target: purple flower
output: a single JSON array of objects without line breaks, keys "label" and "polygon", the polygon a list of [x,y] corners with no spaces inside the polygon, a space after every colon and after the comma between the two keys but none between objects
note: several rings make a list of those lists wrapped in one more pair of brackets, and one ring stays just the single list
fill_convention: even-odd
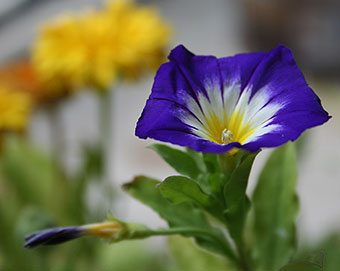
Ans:
[{"label": "purple flower", "polygon": [[136,135],[141,138],[146,139],[147,137],[188,147],[197,151],[219,153],[227,152],[234,148],[241,148],[254,152],[264,147],[275,147],[285,143],[290,140],[295,141],[305,129],[324,124],[330,117],[322,107],[319,99],[305,81],[303,75],[297,66],[290,50],[284,46],[280,45],[270,52],[241,54],[219,59],[213,56],[197,56],[188,51],[184,46],[178,45],[169,55],[169,61],[161,66],[156,75],[152,91],[136,127]]},{"label": "purple flower", "polygon": [[48,229],[36,232],[26,236],[24,241],[26,241],[24,246],[27,248],[32,248],[41,245],[55,245],[75,239],[84,236],[94,236],[101,237],[107,239],[111,239],[118,235],[123,230],[123,225],[115,221],[105,221],[107,222],[100,223],[90,224],[79,226],[61,227]]}]

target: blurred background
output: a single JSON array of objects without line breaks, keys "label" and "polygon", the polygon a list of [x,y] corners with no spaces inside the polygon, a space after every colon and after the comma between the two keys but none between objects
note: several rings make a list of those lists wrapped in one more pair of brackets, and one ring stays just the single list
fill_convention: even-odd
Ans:
[{"label": "blurred background", "polygon": [[[108,124],[110,138],[102,151],[97,144],[103,140],[101,118],[103,102],[94,91],[77,91],[57,101],[57,107],[50,100],[35,108],[29,118],[29,124],[18,132],[4,130],[1,136],[1,166],[2,174],[0,188],[0,270],[17,270],[9,267],[19,255],[23,255],[21,270],[86,270],[84,266],[61,269],[51,263],[68,257],[68,264],[74,260],[75,252],[86,247],[88,252],[81,252],[83,258],[97,257],[96,270],[169,270],[164,267],[165,261],[175,270],[181,270],[168,255],[165,248],[169,242],[162,237],[119,247],[100,244],[95,249],[93,243],[97,240],[87,240],[74,244],[66,244],[53,251],[24,251],[21,237],[25,233],[49,226],[104,220],[106,213],[111,211],[121,220],[144,223],[154,227],[166,225],[156,214],[121,191],[120,186],[140,173],[161,179],[175,173],[147,146],[154,142],[141,140],[134,136],[135,125],[151,90],[155,71],[150,71],[136,80],[120,80],[104,99],[109,99],[110,106]],[[340,37],[340,2],[335,0],[244,0],[240,1],[224,0],[149,0],[136,3],[156,7],[161,17],[171,26],[171,35],[165,49],[165,54],[178,44],[183,44],[196,54],[226,56],[252,51],[268,51],[280,43],[290,47],[309,84],[321,99],[324,107],[333,117],[328,123],[305,134],[299,148],[299,177],[298,190],[300,202],[300,213],[298,221],[299,245],[308,250],[322,246],[340,249],[340,242],[328,236],[340,232],[340,166],[340,124],[337,119],[340,113]],[[29,76],[24,67],[8,71],[8,66],[23,59],[30,59],[32,47],[42,26],[48,21],[62,14],[77,14],[94,9],[101,9],[105,3],[101,0],[0,0],[0,7],[0,78],[0,82],[17,81],[16,74]],[[252,179],[256,178],[270,150],[264,150],[256,161]],[[104,176],[109,182],[97,182],[99,170],[106,168]],[[135,257],[139,267],[131,265],[131,257]],[[97,163],[100,157],[107,158],[106,162]],[[249,194],[255,183],[250,182]],[[329,246],[328,239],[335,243]],[[139,249],[146,244],[148,249]],[[39,86],[33,86],[31,92]],[[107,189],[107,184],[113,188]]]}]

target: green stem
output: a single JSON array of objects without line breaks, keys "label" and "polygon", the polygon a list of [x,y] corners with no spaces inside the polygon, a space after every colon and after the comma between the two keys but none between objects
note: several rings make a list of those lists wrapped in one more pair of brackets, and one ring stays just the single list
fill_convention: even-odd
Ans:
[{"label": "green stem", "polygon": [[246,191],[248,183],[250,171],[256,154],[251,154],[240,150],[236,155],[232,156],[225,154],[218,155],[220,166],[225,176],[225,182],[223,194],[225,205],[225,220],[224,222],[237,249],[239,256],[239,264],[240,270],[247,271],[251,271],[250,262],[246,250],[244,239],[244,233],[248,209],[249,207],[247,201]]},{"label": "green stem", "polygon": [[65,146],[62,121],[60,116],[59,103],[54,103],[56,104],[50,105],[47,109],[47,115],[49,120],[51,144],[54,157],[56,161],[58,167],[61,169],[63,168],[63,160],[64,156]]},{"label": "green stem", "polygon": [[99,122],[100,128],[99,126],[100,136],[100,142],[102,165],[102,180],[105,190],[107,194],[108,204],[112,205],[113,197],[112,188],[109,173],[110,167],[114,166],[113,158],[110,154],[110,148],[113,141],[113,120],[112,115],[114,89],[108,89],[102,90],[99,94],[99,100],[100,104],[99,113]]},{"label": "green stem", "polygon": [[99,93],[100,104],[99,109],[100,109],[99,114],[100,112],[99,120],[100,128],[99,126],[100,136],[100,142],[102,153],[102,163],[103,169],[102,167],[104,179],[105,178],[106,180],[108,173],[108,166],[107,160],[109,157],[109,151],[111,140],[111,120],[111,99],[110,90],[106,90]]},{"label": "green stem", "polygon": [[242,244],[236,244],[239,255],[239,263],[241,270],[246,271],[251,271],[250,264],[246,250],[244,249],[245,247],[244,242],[240,243]]},{"label": "green stem", "polygon": [[219,243],[225,255],[231,260],[235,263],[238,264],[238,260],[236,256],[230,247],[224,240],[212,233],[211,232],[200,229],[194,228],[184,227],[182,228],[158,229],[159,230],[148,230],[147,232],[147,236],[145,236],[145,231],[141,234],[144,234],[143,238],[149,236],[166,235],[181,234],[199,237],[203,235],[212,239],[216,242]]},{"label": "green stem", "polygon": [[218,160],[220,167],[225,175],[230,176],[232,172],[236,167],[237,161],[235,156],[232,156],[227,153],[223,153],[223,154],[218,155]]}]

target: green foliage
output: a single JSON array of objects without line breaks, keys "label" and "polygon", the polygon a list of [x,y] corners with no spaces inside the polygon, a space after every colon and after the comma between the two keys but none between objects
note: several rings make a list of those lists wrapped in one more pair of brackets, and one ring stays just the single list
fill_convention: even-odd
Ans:
[{"label": "green foliage", "polygon": [[324,259],[324,253],[320,252],[309,256],[305,259],[299,261],[295,261],[288,264],[281,268],[280,271],[323,271]]},{"label": "green foliage", "polygon": [[[324,256],[323,267],[322,271],[338,271],[340,264],[340,233],[334,233],[329,235],[318,243],[316,244],[311,244],[307,247],[302,248],[297,258],[303,258],[313,253],[317,252],[316,255],[318,255]],[[319,256],[319,260],[321,257]],[[318,262],[320,263],[320,259]]]},{"label": "green foliage", "polygon": [[247,188],[250,171],[257,153],[253,154],[249,154],[231,174],[230,178],[225,185],[224,190],[224,197],[226,208],[224,212],[230,234],[237,244],[242,245],[243,233],[244,228],[247,214],[250,206],[250,202],[246,194],[246,188]]},{"label": "green foliage", "polygon": [[[110,247],[105,243],[90,238],[86,238],[56,247],[43,247],[30,250],[24,248],[24,235],[41,229],[63,225],[78,225],[86,223],[84,216],[91,221],[96,221],[89,214],[85,194],[89,184],[95,177],[100,175],[101,170],[97,161],[98,153],[97,149],[88,149],[83,156],[84,161],[76,177],[71,178],[65,175],[54,159],[29,142],[26,138],[12,136],[4,138],[0,160],[0,252],[0,271],[7,271],[12,270],[47,271],[73,270],[77,271],[108,270],[120,270],[119,265],[126,267],[123,271],[135,270],[139,266],[143,266],[145,271],[160,270],[160,265],[153,259],[157,256],[148,257],[148,253],[140,247],[125,249],[119,254],[120,243],[113,250],[106,250]],[[107,255],[110,251],[115,254]]]},{"label": "green foliage", "polygon": [[19,137],[6,137],[3,146],[1,160],[1,169],[5,181],[7,179],[11,181],[6,184],[15,189],[16,195],[22,199],[23,203],[28,204],[36,204],[45,206],[49,206],[54,203],[51,199],[58,197],[61,202],[64,195],[59,195],[58,191],[61,189],[59,185],[56,185],[62,178],[55,166],[53,160],[27,143],[27,141]]},{"label": "green foliage", "polygon": [[195,182],[188,178],[183,176],[171,176],[167,178],[161,183],[160,182],[159,188],[163,197],[169,200],[175,204],[178,204],[184,202],[193,202],[198,204],[203,207],[208,207],[212,205],[212,198],[208,195],[204,193],[201,189]]},{"label": "green foliage", "polygon": [[162,196],[159,187],[160,181],[143,176],[137,177],[131,182],[124,185],[124,189],[131,195],[138,200],[150,207],[160,215],[163,219],[167,221],[170,227],[174,229],[178,228],[183,229],[187,229],[185,235],[195,237],[198,244],[205,248],[212,250],[221,254],[226,254],[231,256],[231,251],[222,232],[210,225],[203,212],[192,204],[188,202],[184,202],[175,205]]},{"label": "green foliage", "polygon": [[163,144],[154,144],[149,147],[154,150],[171,166],[179,173],[192,178],[196,179],[201,172],[201,171],[195,160],[192,156],[185,152],[178,149],[175,149]]},{"label": "green foliage", "polygon": [[253,195],[254,217],[254,231],[253,254],[259,270],[277,270],[289,262],[295,249],[295,221],[298,209],[298,203],[296,193],[296,185],[297,173],[295,152],[293,143],[289,143],[273,151],[260,175],[256,188]]}]

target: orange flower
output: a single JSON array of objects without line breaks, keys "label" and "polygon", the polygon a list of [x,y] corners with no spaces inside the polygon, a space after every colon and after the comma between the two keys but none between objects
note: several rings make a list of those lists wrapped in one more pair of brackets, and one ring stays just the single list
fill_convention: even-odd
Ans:
[{"label": "orange flower", "polygon": [[60,98],[66,94],[66,90],[62,93],[60,92],[54,91],[53,87],[49,87],[47,84],[43,84],[31,63],[28,59],[24,59],[16,61],[7,64],[0,67],[0,84],[12,90],[24,92],[32,96],[34,102],[39,104],[52,102],[56,99]]}]

